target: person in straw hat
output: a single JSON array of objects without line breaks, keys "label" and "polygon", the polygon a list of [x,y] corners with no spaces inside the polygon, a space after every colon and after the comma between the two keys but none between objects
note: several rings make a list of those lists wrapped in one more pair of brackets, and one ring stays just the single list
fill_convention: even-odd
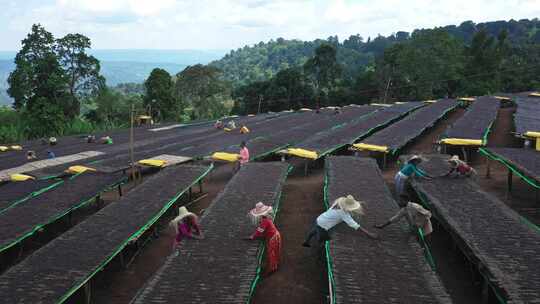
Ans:
[{"label": "person in straw hat", "polygon": [[425,236],[431,234],[433,230],[431,221],[430,220],[431,216],[431,212],[425,209],[420,205],[412,202],[408,202],[406,206],[402,208],[384,224],[375,225],[376,228],[381,229],[389,225],[398,221],[405,216],[411,228],[422,228]]},{"label": "person in straw hat", "polygon": [[173,245],[173,249],[176,253],[174,254],[178,255],[178,251],[181,240],[185,238],[203,239],[204,237],[203,233],[198,223],[198,218],[195,214],[188,211],[186,207],[183,206],[179,208],[179,215],[172,220],[170,224],[174,229],[176,233],[175,239]]},{"label": "person in straw hat", "polygon": [[319,247],[326,241],[331,239],[329,231],[334,227],[342,222],[344,222],[353,229],[361,231],[371,238],[376,239],[379,237],[375,234],[370,232],[359,225],[352,217],[352,213],[363,215],[365,214],[364,207],[365,202],[356,201],[352,195],[349,195],[337,198],[327,211],[319,215],[308,233],[303,245],[305,247],[311,247],[310,241],[314,236],[318,242]]},{"label": "person in straw hat", "polygon": [[417,155],[412,155],[408,160],[404,166],[397,172],[394,178],[396,194],[400,197],[407,197],[406,188],[407,182],[411,177],[416,176],[427,178],[431,178],[427,173],[417,167],[424,159]]},{"label": "person in straw hat", "polygon": [[444,176],[457,177],[463,177],[461,176],[470,177],[476,175],[476,171],[464,161],[460,160],[458,155],[453,155],[448,161],[450,165],[450,171]]},{"label": "person in straw hat", "polygon": [[274,272],[278,269],[280,261],[282,244],[281,235],[273,222],[273,208],[262,203],[263,202],[258,202],[255,207],[249,211],[248,215],[251,219],[253,224],[257,225],[255,232],[248,238],[249,240],[260,239],[264,239],[266,243],[266,266],[264,274],[268,275]]}]

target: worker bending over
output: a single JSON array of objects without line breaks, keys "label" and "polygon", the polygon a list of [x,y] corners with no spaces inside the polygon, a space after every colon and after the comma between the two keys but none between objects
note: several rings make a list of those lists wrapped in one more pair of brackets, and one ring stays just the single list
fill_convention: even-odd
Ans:
[{"label": "worker bending over", "polygon": [[343,222],[355,230],[359,230],[366,234],[369,238],[376,239],[379,237],[374,233],[372,233],[362,227],[353,219],[352,214],[355,213],[359,215],[365,215],[364,206],[365,202],[356,201],[352,195],[347,195],[349,196],[337,198],[328,210],[318,216],[315,222],[309,232],[302,246],[307,247],[311,247],[310,243],[312,238],[315,237],[319,246],[323,246],[324,242],[331,239],[330,232],[335,226]]},{"label": "worker bending over", "polygon": [[469,177],[474,176],[476,175],[476,171],[470,166],[465,162],[459,159],[459,156],[455,155],[448,160],[448,161],[450,165],[450,171],[444,176],[457,177]]},{"label": "worker bending over", "polygon": [[425,236],[429,235],[433,231],[432,224],[430,220],[431,216],[431,212],[425,209],[420,205],[412,202],[408,202],[406,206],[402,208],[384,224],[375,225],[376,228],[381,229],[389,225],[398,221],[402,218],[405,217],[411,228],[414,228],[415,232],[419,228],[423,228],[423,233]]}]

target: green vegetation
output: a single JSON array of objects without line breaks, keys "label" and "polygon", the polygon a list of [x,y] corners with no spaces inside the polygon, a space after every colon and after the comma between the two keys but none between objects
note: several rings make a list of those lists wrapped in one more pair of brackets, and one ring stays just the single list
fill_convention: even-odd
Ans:
[{"label": "green vegetation", "polygon": [[[217,118],[230,113],[243,114],[333,105],[362,104],[374,101],[420,100],[468,95],[479,95],[540,89],[540,20],[532,20],[490,22],[478,24],[468,21],[456,26],[402,32],[365,40],[359,35],[354,35],[340,42],[337,36],[311,41],[277,39],[232,51],[221,59],[206,65],[199,64],[186,67],[175,74],[156,65],[144,83],[127,83],[106,87],[99,60],[87,53],[91,46],[90,40],[81,34],[69,34],[57,40],[39,24],[33,26],[15,60],[15,68],[7,80],[9,84],[8,94],[14,99],[13,108],[0,108],[0,142],[15,142],[26,138],[83,133],[128,126],[131,108],[140,114],[151,114],[156,121],[185,121]],[[9,68],[10,64],[1,63],[0,67]]]}]

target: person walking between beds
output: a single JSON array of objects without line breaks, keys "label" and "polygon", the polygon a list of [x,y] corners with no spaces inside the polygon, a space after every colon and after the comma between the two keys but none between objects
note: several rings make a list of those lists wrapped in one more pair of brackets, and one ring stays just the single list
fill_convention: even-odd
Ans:
[{"label": "person walking between beds", "polygon": [[331,239],[330,234],[331,229],[342,222],[345,222],[347,225],[355,230],[359,230],[366,234],[369,237],[373,239],[378,239],[377,234],[370,232],[362,227],[353,219],[352,214],[355,213],[361,215],[365,215],[364,206],[365,203],[358,201],[357,202],[351,194],[345,197],[340,197],[334,201],[328,210],[319,215],[309,231],[305,240],[302,245],[305,247],[311,247],[311,239],[315,237],[319,246],[323,246],[324,242]]},{"label": "person walking between beds", "polygon": [[459,156],[455,155],[448,160],[448,161],[450,165],[450,171],[444,176],[457,177],[469,177],[474,176],[476,175],[476,171],[469,165],[466,162],[459,159]]},{"label": "person walking between beds", "polygon": [[176,235],[173,244],[173,250],[178,257],[179,251],[179,245],[183,238],[203,239],[204,237],[203,233],[198,223],[198,218],[195,214],[188,211],[186,207],[183,206],[179,208],[179,215],[172,220],[169,224],[175,229]]},{"label": "person walking between beds", "polygon": [[266,247],[266,267],[263,275],[268,275],[276,271],[277,271],[280,262],[282,246],[281,234],[273,223],[273,208],[261,202],[258,202],[254,209],[250,210],[249,214],[248,214],[251,219],[253,224],[258,225],[255,231],[249,238],[249,240],[264,239]]},{"label": "person walking between beds", "polygon": [[240,165],[241,166],[249,162],[250,155],[247,147],[245,141],[242,141],[240,145],[239,159]]},{"label": "person walking between beds", "polygon": [[375,225],[376,228],[381,229],[393,223],[398,222],[401,218],[405,217],[411,228],[415,229],[422,228],[423,235],[426,236],[432,233],[433,229],[430,219],[432,215],[430,211],[425,209],[421,205],[412,202],[408,202],[406,206],[402,208],[384,224]]},{"label": "person walking between beds", "polygon": [[406,190],[407,182],[411,177],[416,176],[427,178],[431,178],[427,173],[417,167],[423,160],[420,156],[416,155],[412,155],[409,159],[405,165],[397,172],[394,178],[396,194],[400,197],[407,196]]}]

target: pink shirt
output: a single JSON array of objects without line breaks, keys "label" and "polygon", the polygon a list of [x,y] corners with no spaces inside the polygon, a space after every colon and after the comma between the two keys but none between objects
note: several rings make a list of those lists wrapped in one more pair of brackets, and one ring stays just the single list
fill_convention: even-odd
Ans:
[{"label": "pink shirt", "polygon": [[244,164],[248,162],[249,160],[249,152],[246,146],[240,150],[240,164]]}]

